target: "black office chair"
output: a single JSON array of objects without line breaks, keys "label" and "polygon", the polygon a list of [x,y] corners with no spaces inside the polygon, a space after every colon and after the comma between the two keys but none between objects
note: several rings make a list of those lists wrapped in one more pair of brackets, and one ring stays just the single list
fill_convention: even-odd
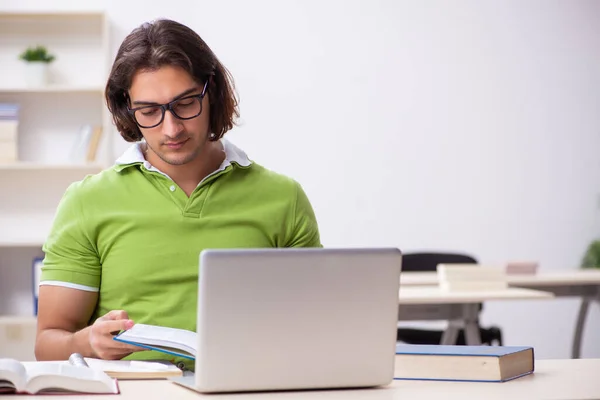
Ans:
[{"label": "black office chair", "polygon": [[[402,262],[402,272],[418,272],[437,271],[437,264],[476,264],[477,260],[473,257],[465,254],[424,252],[426,253],[408,253],[403,255]],[[397,333],[397,340],[409,344],[440,344],[443,331],[438,330],[411,328],[398,328]],[[501,329],[496,326],[486,328],[480,327],[480,333],[482,344],[487,345],[493,345],[494,343],[501,346],[503,342]],[[459,332],[456,344],[461,345],[467,344],[463,328]],[[479,304],[480,312],[483,308],[483,304]]]}]

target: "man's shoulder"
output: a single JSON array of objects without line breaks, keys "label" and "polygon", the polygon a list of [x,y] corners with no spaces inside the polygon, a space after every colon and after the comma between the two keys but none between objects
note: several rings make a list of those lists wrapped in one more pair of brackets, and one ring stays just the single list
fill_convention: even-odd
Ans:
[{"label": "man's shoulder", "polygon": [[298,181],[290,176],[270,169],[258,163],[253,163],[249,169],[247,178],[248,178],[252,186],[258,185],[262,187],[277,188],[277,189],[295,191],[299,186]]},{"label": "man's shoulder", "polygon": [[115,170],[115,168],[111,166],[97,173],[88,175],[77,181],[72,182],[66,190],[66,194],[79,198],[83,198],[87,201],[94,201],[94,199],[101,199],[103,194],[114,192],[113,190],[118,188],[118,186],[123,184],[122,180],[119,178],[121,174]]}]

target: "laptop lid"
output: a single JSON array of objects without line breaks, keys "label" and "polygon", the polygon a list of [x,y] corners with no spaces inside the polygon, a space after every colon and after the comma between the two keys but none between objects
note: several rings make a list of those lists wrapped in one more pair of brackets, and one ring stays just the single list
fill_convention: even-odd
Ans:
[{"label": "laptop lid", "polygon": [[389,384],[393,380],[401,264],[401,252],[395,248],[358,249],[286,248],[282,249],[255,249],[205,250],[200,254],[197,334],[198,340],[194,388],[203,392],[222,392],[367,387]]}]

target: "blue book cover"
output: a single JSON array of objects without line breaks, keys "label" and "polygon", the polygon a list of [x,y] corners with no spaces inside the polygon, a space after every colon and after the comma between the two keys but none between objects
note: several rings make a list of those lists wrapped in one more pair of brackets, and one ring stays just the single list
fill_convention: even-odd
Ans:
[{"label": "blue book cover", "polygon": [[38,312],[39,282],[40,284],[41,271],[43,264],[44,257],[35,257],[32,262],[32,290],[33,310],[34,316],[37,316]]},{"label": "blue book cover", "polygon": [[499,357],[531,349],[533,348],[529,346],[492,346],[476,345],[472,346],[464,345],[406,345],[398,344],[396,347],[396,354],[429,355],[469,356],[494,356]]}]

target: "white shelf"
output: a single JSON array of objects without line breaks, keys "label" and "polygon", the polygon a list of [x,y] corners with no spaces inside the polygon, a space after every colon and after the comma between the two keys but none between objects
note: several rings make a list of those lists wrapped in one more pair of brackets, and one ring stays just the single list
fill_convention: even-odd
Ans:
[{"label": "white shelf", "polygon": [[7,93],[5,94],[10,94],[29,93],[33,94],[48,93],[93,93],[104,94],[104,87],[98,86],[80,86],[58,85],[50,85],[43,87],[0,87],[0,94]]},{"label": "white shelf", "polygon": [[[35,11],[0,11],[0,102],[19,104],[17,138],[18,162],[6,161],[0,163],[0,314],[29,314],[31,307],[30,275],[32,258],[43,255],[41,249],[50,231],[57,207],[66,190],[73,182],[82,180],[88,175],[99,173],[114,162],[112,141],[114,125],[104,99],[105,85],[111,67],[112,51],[110,44],[110,22],[103,11],[61,11],[43,9]],[[32,86],[20,55],[28,46],[43,45],[57,58],[48,66],[48,84],[40,87]],[[90,146],[82,143],[85,126],[102,127],[102,134],[94,162],[86,162]],[[0,355],[7,351],[5,344],[18,351],[19,343],[4,343],[0,317]],[[30,343],[24,346],[32,351]]]},{"label": "white shelf", "polygon": [[4,164],[0,163],[0,171],[37,171],[41,172],[74,171],[78,171],[94,173],[100,172],[105,166],[98,164],[51,164],[28,162],[18,162],[16,163],[10,163]]},{"label": "white shelf", "polygon": [[56,19],[73,18],[77,19],[92,18],[104,18],[104,11],[63,11],[49,10],[47,11],[33,11],[29,12],[27,11],[23,12],[19,11],[4,11],[0,13],[0,19],[41,19],[45,21],[49,19]]},{"label": "white shelf", "polygon": [[14,214],[8,215],[4,214],[0,214],[0,226],[8,227],[8,229],[0,229],[0,247],[41,247],[45,241],[51,227],[54,217],[53,213],[38,214],[23,214],[25,215]]}]

